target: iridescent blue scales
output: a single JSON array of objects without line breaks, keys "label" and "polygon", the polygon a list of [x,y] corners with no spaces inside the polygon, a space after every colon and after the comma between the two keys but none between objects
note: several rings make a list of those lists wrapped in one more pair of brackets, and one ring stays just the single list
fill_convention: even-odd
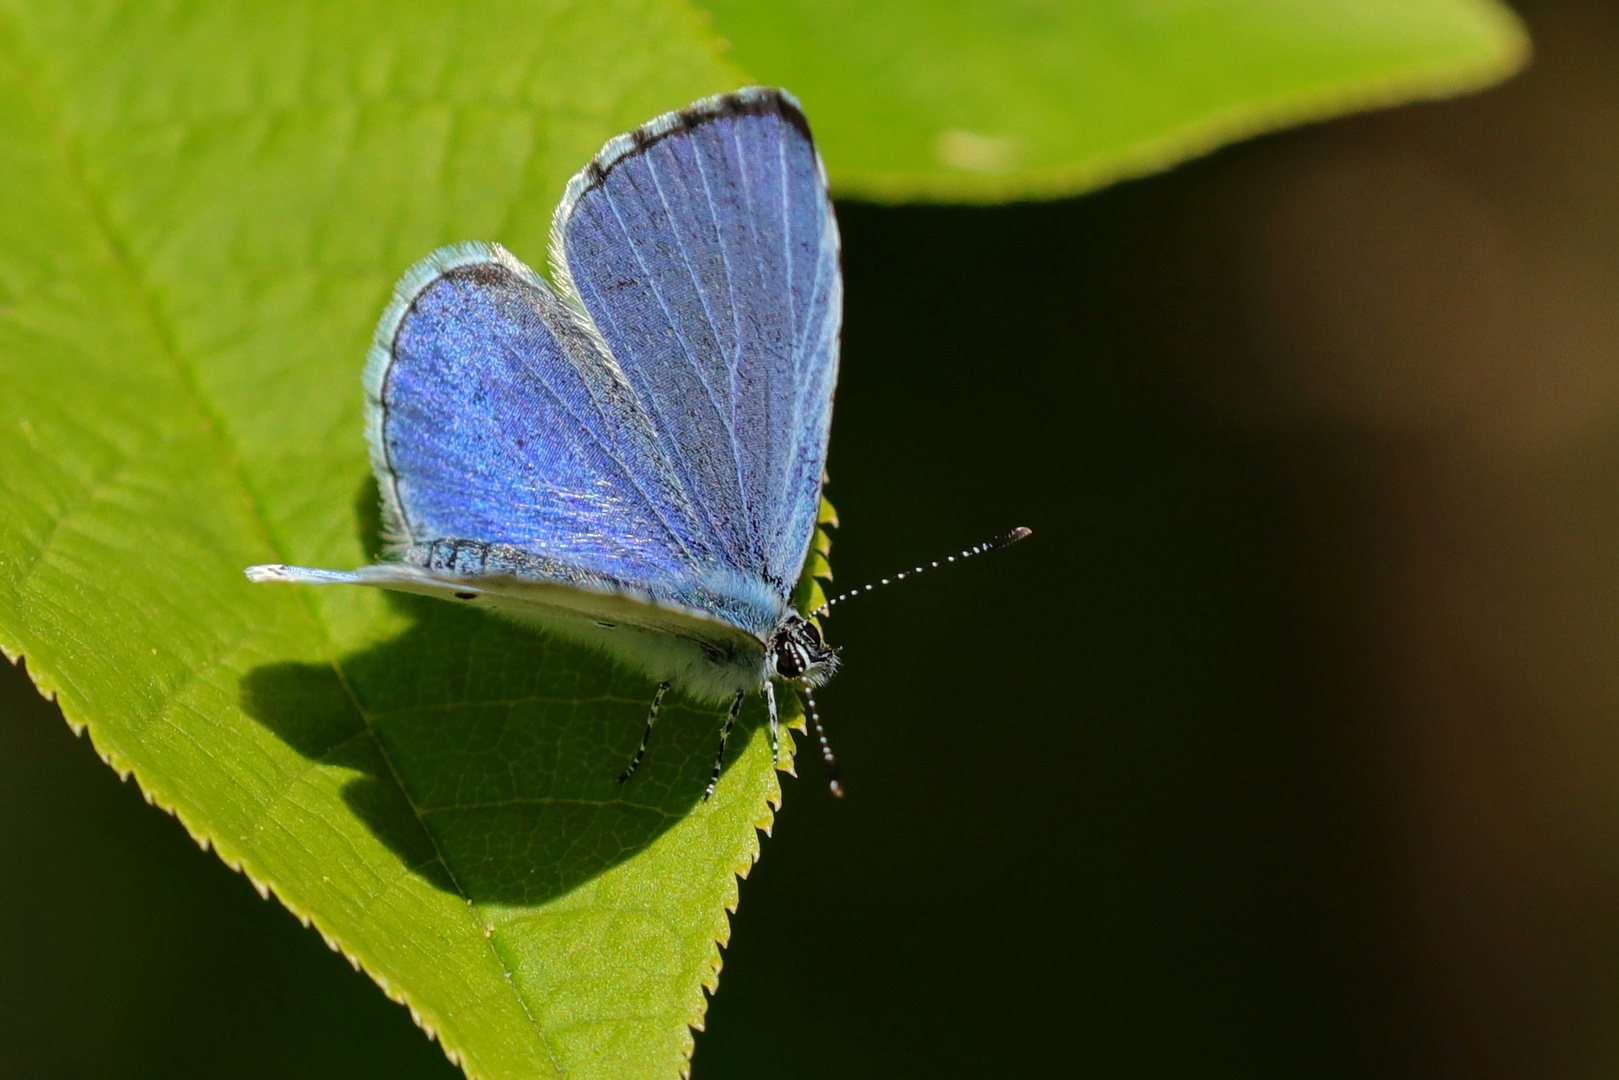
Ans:
[{"label": "iridescent blue scales", "polygon": [[569,184],[553,220],[550,258],[554,287],[497,244],[464,243],[437,251],[406,273],[380,323],[366,370],[367,430],[393,559],[351,572],[273,565],[248,568],[253,581],[374,585],[483,606],[605,651],[669,688],[731,707],[726,734],[746,693],[766,695],[775,739],[775,681],[810,688],[831,674],[837,655],[790,605],[815,529],[837,371],[842,298],[837,231],[823,170],[798,104],[782,90],[751,88],[702,100],[612,140]]}]

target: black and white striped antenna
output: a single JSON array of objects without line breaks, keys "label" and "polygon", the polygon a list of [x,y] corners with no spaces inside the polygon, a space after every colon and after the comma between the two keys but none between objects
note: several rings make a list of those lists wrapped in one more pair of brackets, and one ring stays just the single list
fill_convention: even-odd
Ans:
[{"label": "black and white striped antenna", "polygon": [[[880,587],[899,582],[927,571],[1005,547],[1031,535],[1031,530],[1025,527],[1018,527],[1006,533],[953,555],[894,575],[838,595],[810,612],[808,617],[815,618],[827,613],[834,605],[856,596],[869,593]],[[805,688],[803,692],[806,703],[806,712],[814,728],[828,777],[829,788],[834,796],[841,798],[844,794],[840,769],[827,737],[814,698]]]},{"label": "black and white striped antenna", "polygon": [[845,592],[829,600],[809,613],[809,618],[815,618],[827,613],[833,606],[851,598],[871,592],[880,587],[895,583],[931,570],[1008,546],[1031,535],[1031,530],[1025,527],[1018,527],[1006,533],[941,560],[937,560]]}]

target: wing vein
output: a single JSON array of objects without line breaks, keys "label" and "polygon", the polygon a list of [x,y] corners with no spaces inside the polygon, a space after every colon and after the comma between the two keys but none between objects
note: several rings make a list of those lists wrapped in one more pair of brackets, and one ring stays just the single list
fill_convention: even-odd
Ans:
[{"label": "wing vein", "polygon": [[[727,362],[731,392],[731,415],[728,427],[731,435],[739,495],[749,525],[748,536],[750,545],[756,544],[754,515],[743,472],[742,457],[736,434],[737,421],[736,408],[740,397],[737,386],[743,343],[740,306],[737,302],[735,287],[735,276],[719,221],[718,210],[700,148],[694,144],[693,158],[703,185],[703,192],[717,241],[716,247],[725,269],[733,326],[733,348]],[[745,169],[738,169],[744,188],[746,184]],[[762,561],[761,554],[755,546],[753,554]]]},{"label": "wing vein", "polygon": [[[797,325],[798,317],[794,287],[796,270],[790,194],[787,164],[787,140],[780,140],[777,147],[777,161],[781,192],[781,229],[786,266],[786,288],[789,317],[788,323],[793,339],[789,360],[794,386],[792,397],[791,423],[788,428],[792,442],[790,450],[784,455],[777,502],[778,519],[771,523],[779,539],[787,522],[781,519],[790,513],[790,495],[799,454],[803,443],[803,434],[800,429],[805,388],[801,382],[802,338]],[[810,299],[813,306],[813,291]]]},{"label": "wing vein", "polygon": [[[806,318],[804,330],[794,341],[794,357],[803,357],[814,329],[827,327],[826,305],[818,302],[827,294],[831,278],[828,271],[836,261],[824,257],[826,246],[824,242],[826,227],[823,218],[822,227],[822,257],[816,258],[816,271],[808,311],[817,314]],[[791,489],[801,469],[800,456],[806,444],[801,440],[795,443],[793,456],[789,459],[783,482],[784,497],[781,501],[781,511],[784,516],[791,513],[793,504]],[[807,395],[819,392],[823,380],[817,379],[813,381],[807,380],[797,387],[794,397],[795,407],[795,428],[801,424],[800,407]],[[778,552],[787,539],[784,520],[778,534]],[[821,432],[808,433],[808,438],[819,438]],[[781,557],[789,560],[794,555],[786,554]],[[823,352],[826,347],[824,340],[820,345]]]},{"label": "wing vein", "polygon": [[[663,527],[667,535],[695,567],[698,561],[686,544],[679,531],[669,522],[657,500],[647,490],[636,475],[607,442],[584,422],[551,383],[544,371],[538,371],[536,380],[567,415],[587,433],[606,458],[614,463],[621,473],[644,499],[648,508]],[[589,387],[590,383],[573,363],[567,348],[551,328],[548,320],[542,320],[557,342],[558,351]],[[534,371],[536,365],[529,365],[527,370]],[[558,490],[553,484],[551,490]]]},{"label": "wing vein", "polygon": [[[659,304],[682,347],[695,376],[723,422],[723,413],[711,387],[698,366],[687,341],[661,292],[653,281],[651,272],[634,243],[633,238],[614,201],[611,191],[604,187],[600,189],[613,216],[625,238],[628,248],[648,281],[650,291]],[[713,534],[717,538],[724,538],[727,533],[720,529],[707,500],[694,492],[694,500],[702,506]],[[648,407],[661,415],[661,411],[655,402],[649,402]]]},{"label": "wing vein", "polygon": [[[736,151],[739,163],[738,176],[746,211],[745,218],[753,246],[755,267],[761,281],[767,280],[763,258],[763,246],[760,241],[755,201],[746,166],[746,155],[743,150],[738,128],[731,131],[732,144]],[[771,527],[775,522],[755,521],[750,509],[749,520],[756,527],[750,530],[750,538],[756,546],[756,553],[761,563],[767,567],[767,572],[773,571],[761,540],[759,526]],[[763,396],[767,421],[776,420],[773,381],[769,376],[768,363]],[[772,425],[768,433],[769,439],[779,440],[784,436],[777,425]],[[767,464],[772,464],[777,456],[767,453],[764,459]],[[733,386],[736,378],[736,370],[741,366],[739,361],[733,372]],[[747,505],[745,485],[743,502]],[[783,588],[791,588],[784,581]],[[740,337],[737,349],[740,355]],[[735,305],[734,289],[732,296]]]},{"label": "wing vein", "polygon": [[[742,472],[742,453],[737,434],[736,411],[737,394],[736,373],[742,344],[736,323],[735,295],[730,264],[725,255],[724,245],[701,157],[694,146],[694,159],[703,182],[704,198],[708,203],[718,248],[725,268],[727,285],[732,299],[733,323],[733,339],[732,358],[726,361],[730,372],[730,399],[729,420],[724,426],[731,445],[739,496],[746,519],[751,523],[753,514]],[[646,156],[647,167],[683,261],[690,276],[713,335],[716,347],[720,346],[720,336],[709,306],[708,298],[691,260],[689,251],[678,230],[674,228],[675,217],[657,173],[653,155]],[[682,332],[679,336],[690,357],[691,351]],[[713,402],[724,420],[726,414],[717,402]],[[712,402],[713,394],[707,382],[703,380]],[[691,363],[695,371],[697,364],[694,357]]]}]

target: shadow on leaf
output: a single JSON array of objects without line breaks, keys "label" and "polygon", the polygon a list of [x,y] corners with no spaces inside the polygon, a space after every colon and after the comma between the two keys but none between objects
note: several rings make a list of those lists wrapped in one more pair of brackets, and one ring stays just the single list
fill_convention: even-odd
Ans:
[{"label": "shadow on leaf", "polygon": [[[240,690],[245,711],[309,761],[355,771],[342,790],[347,806],[408,868],[436,886],[478,903],[540,905],[635,855],[697,806],[711,769],[722,713],[671,699],[665,702],[646,760],[629,784],[617,782],[638,744],[654,685],[589,652],[449,602],[397,594],[387,595],[414,623],[395,639],[341,658],[337,665],[279,664],[263,666],[245,675]],[[726,758],[733,762],[762,725],[762,706],[755,697],[746,706]],[[377,551],[374,483],[358,499],[367,551]]]}]

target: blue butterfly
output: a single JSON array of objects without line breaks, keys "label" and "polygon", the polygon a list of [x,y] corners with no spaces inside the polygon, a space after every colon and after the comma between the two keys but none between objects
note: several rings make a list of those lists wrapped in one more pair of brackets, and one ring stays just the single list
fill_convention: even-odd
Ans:
[{"label": "blue butterfly", "polygon": [[[802,110],[785,90],[754,87],[703,99],[611,140],[568,185],[553,218],[550,255],[554,286],[497,244],[463,243],[438,250],[406,272],[380,322],[365,372],[367,434],[392,560],[349,572],[272,564],[248,567],[251,581],[378,586],[481,606],[597,649],[658,681],[640,745],[621,781],[642,762],[663,697],[673,685],[698,702],[730,704],[704,800],[717,784],[729,735],[747,693],[764,694],[774,755],[780,743],[776,683],[804,691],[836,794],[842,791],[810,691],[832,675],[839,660],[812,620],[837,600],[805,616],[791,606],[817,525],[838,363],[842,302],[839,238],[825,174]],[[945,561],[994,549],[1030,534],[1020,528]]]},{"label": "blue butterfly", "polygon": [[842,300],[839,237],[823,167],[796,99],[780,89],[750,88],[704,99],[613,139],[570,181],[553,219],[550,254],[554,286],[497,244],[461,243],[435,252],[406,272],[379,324],[364,375],[371,462],[380,487],[391,560],[350,572],[268,564],[246,569],[251,581],[379,586],[484,607],[598,649],[659,682],[641,744],[623,780],[640,764],[663,695],[674,685],[696,701],[730,705],[705,800],[717,782],[729,733],[747,693],[760,692],[767,701],[773,749],[778,739],[776,682],[809,690],[835,671],[839,654],[791,604],[816,529],[838,363]]}]

